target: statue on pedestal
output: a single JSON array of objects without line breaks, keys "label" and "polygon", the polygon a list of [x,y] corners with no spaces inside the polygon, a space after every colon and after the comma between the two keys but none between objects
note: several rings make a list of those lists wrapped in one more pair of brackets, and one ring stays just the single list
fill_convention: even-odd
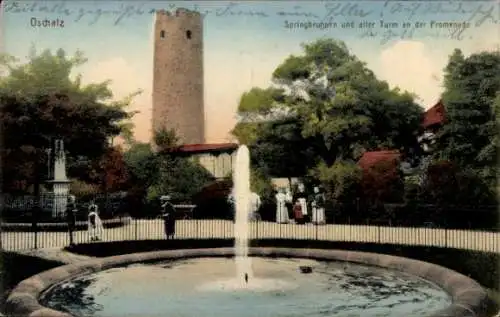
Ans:
[{"label": "statue on pedestal", "polygon": [[285,193],[285,190],[281,189],[279,189],[275,196],[276,200],[276,222],[279,223],[288,223],[289,221],[288,212],[286,204],[289,198]]},{"label": "statue on pedestal", "polygon": [[314,187],[314,196],[312,204],[312,223],[317,224],[323,224],[326,222],[325,219],[325,199],[324,194],[320,191],[319,187]]},{"label": "statue on pedestal", "polygon": [[[52,184],[53,201],[52,208],[52,218],[61,218],[66,214],[68,201],[70,182],[66,174],[66,159],[63,140],[55,140],[54,147],[54,162],[53,169],[52,173],[48,173],[54,178],[47,183]],[[47,151],[49,153],[51,152]]]}]

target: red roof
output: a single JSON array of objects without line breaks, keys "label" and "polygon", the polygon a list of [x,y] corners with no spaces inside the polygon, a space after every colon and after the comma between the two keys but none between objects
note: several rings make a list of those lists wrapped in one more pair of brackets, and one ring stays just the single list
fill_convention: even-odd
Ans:
[{"label": "red roof", "polygon": [[384,150],[382,151],[373,151],[365,152],[359,160],[358,164],[361,168],[366,169],[371,167],[380,162],[385,161],[399,160],[401,155],[398,150]]},{"label": "red roof", "polygon": [[426,111],[424,115],[424,119],[422,124],[423,128],[427,128],[431,126],[441,124],[444,122],[445,118],[445,108],[441,100],[432,107]]},{"label": "red roof", "polygon": [[238,148],[238,144],[234,143],[220,143],[216,144],[186,144],[179,146],[176,150],[175,148],[174,152],[190,153],[202,153],[209,152],[226,151],[235,150]]}]

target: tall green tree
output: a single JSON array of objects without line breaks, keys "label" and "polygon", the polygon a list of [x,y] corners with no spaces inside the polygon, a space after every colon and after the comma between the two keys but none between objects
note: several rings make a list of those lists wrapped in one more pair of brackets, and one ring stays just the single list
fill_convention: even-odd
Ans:
[{"label": "tall green tree", "polygon": [[87,61],[81,52],[77,52],[72,56],[68,56],[61,48],[53,54],[49,49],[38,54],[34,49],[30,54],[28,63],[19,63],[13,56],[4,56],[0,59],[4,71],[0,79],[0,117],[4,136],[2,154],[5,184],[16,182],[18,165],[31,165],[30,170],[25,172],[23,177],[27,178],[27,184],[40,182],[34,178],[44,177],[43,173],[46,169],[41,167],[46,163],[47,156],[44,152],[44,148],[49,148],[54,139],[63,138],[69,161],[87,161],[99,158],[107,149],[111,139],[123,133],[130,135],[130,120],[135,113],[126,111],[131,99],[141,91],[133,93],[123,100],[114,100],[112,92],[109,87],[109,81],[87,85],[83,85],[80,74],[72,80],[71,73]]},{"label": "tall green tree", "polygon": [[[340,171],[346,171],[346,178],[353,174],[349,162],[356,161],[364,151],[388,148],[396,148],[405,151],[417,147],[416,136],[420,126],[423,110],[414,101],[413,95],[395,88],[391,89],[386,82],[378,80],[372,71],[367,68],[365,64],[352,54],[344,43],[331,39],[321,39],[303,46],[303,54],[296,56],[289,56],[272,74],[273,85],[266,89],[254,88],[244,94],[240,100],[238,111],[241,120],[232,132],[240,142],[254,144],[265,143],[270,149],[264,157],[269,161],[279,161],[283,153],[291,158],[295,153],[306,152],[307,156],[298,156],[308,167],[317,165],[324,179],[330,179],[323,174],[330,170],[333,174],[330,178],[337,179]],[[303,142],[301,146],[297,146],[296,136],[286,139],[286,133],[280,133],[278,125],[266,125],[265,122],[275,122],[285,119],[295,121],[295,128]],[[328,168],[341,161],[346,168]],[[290,145],[288,149],[280,151],[274,149],[284,148],[284,144]]]},{"label": "tall green tree", "polygon": [[450,160],[462,168],[471,169],[480,174],[493,186],[496,181],[498,170],[497,165],[499,144],[498,131],[499,127],[500,79],[500,52],[483,52],[464,57],[463,53],[458,49],[453,52],[445,69],[445,90],[442,97],[446,112],[446,120],[443,127],[437,135],[437,149],[436,154],[437,158]]}]

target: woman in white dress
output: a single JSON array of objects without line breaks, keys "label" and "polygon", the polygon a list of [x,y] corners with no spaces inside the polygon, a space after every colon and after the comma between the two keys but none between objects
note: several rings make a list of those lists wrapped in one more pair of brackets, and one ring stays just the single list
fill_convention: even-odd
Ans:
[{"label": "woman in white dress", "polygon": [[287,207],[286,205],[288,198],[283,189],[280,189],[275,196],[276,200],[276,222],[279,223],[288,223],[289,221],[289,217]]},{"label": "woman in white dress", "polygon": [[88,209],[89,212],[88,217],[88,230],[89,236],[91,241],[97,241],[101,240],[101,235],[103,231],[103,227],[102,222],[98,214],[98,209],[97,205],[93,202],[92,201]]}]

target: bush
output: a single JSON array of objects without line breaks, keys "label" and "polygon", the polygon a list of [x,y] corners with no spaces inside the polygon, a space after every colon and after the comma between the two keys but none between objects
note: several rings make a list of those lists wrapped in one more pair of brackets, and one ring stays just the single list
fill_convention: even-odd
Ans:
[{"label": "bush", "polygon": [[324,163],[320,163],[311,173],[311,176],[319,181],[325,190],[326,199],[335,203],[342,203],[355,201],[358,196],[359,184],[362,174],[362,172],[358,165],[352,162],[342,161],[337,161],[332,166],[328,166]]},{"label": "bush", "polygon": [[231,207],[227,199],[232,189],[233,184],[231,179],[220,180],[215,181],[203,187],[202,190],[193,197],[193,201],[197,206],[193,217],[200,219],[210,219],[214,218],[225,219],[233,219],[232,205]]},{"label": "bush", "polygon": [[363,170],[361,181],[361,197],[366,205],[371,206],[380,206],[386,203],[399,203],[403,201],[404,193],[404,183],[399,170],[397,161],[381,161],[368,168]]},{"label": "bush", "polygon": [[148,201],[158,200],[161,195],[170,195],[175,202],[190,202],[195,194],[199,192],[206,184],[214,180],[214,177],[201,165],[186,158],[179,158],[165,157],[161,164],[159,182],[148,189]]},{"label": "bush", "polygon": [[438,205],[471,205],[471,201],[475,205],[484,205],[497,204],[496,193],[492,193],[488,185],[480,178],[478,174],[470,170],[464,170],[452,162],[448,161],[437,161],[430,165],[427,171],[425,180],[422,189],[422,194],[423,198],[426,202]]}]

